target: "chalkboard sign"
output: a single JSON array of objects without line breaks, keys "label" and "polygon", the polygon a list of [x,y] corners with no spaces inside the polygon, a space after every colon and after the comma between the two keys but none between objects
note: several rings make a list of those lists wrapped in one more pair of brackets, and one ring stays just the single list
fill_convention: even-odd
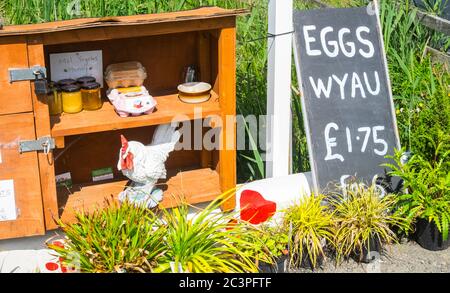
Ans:
[{"label": "chalkboard sign", "polygon": [[302,104],[315,191],[333,190],[340,184],[346,184],[351,177],[369,183],[378,175],[385,175],[385,169],[380,165],[387,162],[386,155],[392,155],[400,146],[382,38],[378,14],[372,5],[360,8],[304,10],[294,12],[294,32],[296,65],[302,94]]}]

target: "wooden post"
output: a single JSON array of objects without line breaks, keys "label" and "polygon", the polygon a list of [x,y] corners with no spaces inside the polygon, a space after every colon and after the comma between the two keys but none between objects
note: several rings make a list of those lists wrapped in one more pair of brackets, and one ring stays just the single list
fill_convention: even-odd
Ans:
[{"label": "wooden post", "polygon": [[268,49],[267,104],[267,124],[266,145],[267,149],[266,160],[266,177],[275,177],[288,175],[290,171],[290,159],[292,150],[291,143],[291,130],[292,126],[291,109],[291,76],[292,54],[292,40],[293,22],[292,18],[293,12],[293,0],[287,0],[279,1],[275,0],[269,0],[269,31]]},{"label": "wooden post", "polygon": [[[220,34],[219,41],[219,95],[222,118],[222,127],[220,136],[222,149],[220,150],[219,159],[220,184],[222,193],[236,187],[236,122],[228,123],[227,118],[235,118],[236,112],[236,79],[235,74],[236,70],[235,57],[235,48],[236,42],[235,27],[222,29]],[[234,209],[235,205],[235,196],[223,204],[222,209],[226,211]]]},{"label": "wooden post", "polygon": [[[58,209],[55,178],[55,172],[53,164],[53,153],[45,154],[41,152],[38,153],[39,168],[41,183],[42,198],[44,211],[46,230],[56,229],[57,225],[54,220],[54,218],[59,218]],[[36,137],[51,136],[49,112],[47,104],[39,97],[35,94],[34,83],[31,81],[31,92],[35,117]],[[38,37],[28,38],[28,61],[31,66],[36,65],[45,66],[44,51],[42,40]]]}]

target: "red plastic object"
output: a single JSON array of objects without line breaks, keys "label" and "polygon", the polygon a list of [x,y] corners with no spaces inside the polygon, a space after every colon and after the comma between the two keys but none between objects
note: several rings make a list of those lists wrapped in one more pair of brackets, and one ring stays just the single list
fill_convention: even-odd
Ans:
[{"label": "red plastic object", "polygon": [[244,190],[241,194],[240,201],[241,213],[240,211],[241,219],[248,222],[252,224],[258,224],[262,223],[266,221],[275,214],[276,210],[276,203],[271,201],[266,200],[259,192],[251,190]]}]

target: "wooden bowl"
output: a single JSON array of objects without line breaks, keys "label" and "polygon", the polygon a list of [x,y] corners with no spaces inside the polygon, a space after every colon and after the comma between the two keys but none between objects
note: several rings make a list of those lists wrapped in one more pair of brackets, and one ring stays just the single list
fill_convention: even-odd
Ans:
[{"label": "wooden bowl", "polygon": [[179,99],[184,102],[193,104],[205,102],[209,100],[211,96],[210,92],[212,88],[210,84],[203,82],[188,82],[190,83],[185,83],[178,86],[179,95]]}]

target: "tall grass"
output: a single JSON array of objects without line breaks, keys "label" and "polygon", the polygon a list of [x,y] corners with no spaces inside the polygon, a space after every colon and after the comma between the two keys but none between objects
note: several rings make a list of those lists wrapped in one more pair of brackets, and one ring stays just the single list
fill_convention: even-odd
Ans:
[{"label": "tall grass", "polygon": [[437,139],[438,134],[442,131],[450,133],[450,99],[448,95],[449,73],[440,64],[434,64],[424,53],[431,40],[437,36],[435,32],[425,27],[417,21],[416,16],[417,10],[410,7],[408,2],[398,6],[394,3],[384,1],[381,16],[383,31],[394,98],[397,110],[397,115],[402,145],[416,153],[420,154],[430,160],[435,151],[424,136],[431,136]]},{"label": "tall grass", "polygon": [[[128,0],[126,1],[120,0],[24,0],[4,0],[6,11],[6,16],[9,24],[15,24],[36,23],[48,21],[63,20],[70,19],[76,17],[91,17],[114,16],[130,15],[148,13],[155,13],[188,9],[204,6],[213,5],[229,8],[243,7],[249,1],[217,0],[182,0],[178,1],[168,0]],[[79,11],[77,12],[77,5]]]}]

